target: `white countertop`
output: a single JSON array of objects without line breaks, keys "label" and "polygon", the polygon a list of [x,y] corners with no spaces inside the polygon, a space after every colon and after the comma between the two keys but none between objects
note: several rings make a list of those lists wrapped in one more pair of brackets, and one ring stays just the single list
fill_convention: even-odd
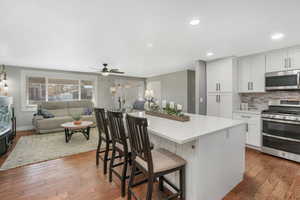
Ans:
[{"label": "white countertop", "polygon": [[258,110],[253,110],[255,109],[251,110],[234,110],[233,113],[238,113],[251,114],[260,115],[262,111],[257,109]]},{"label": "white countertop", "polygon": [[194,140],[202,136],[226,129],[236,126],[241,125],[246,123],[238,120],[231,120],[233,119],[215,117],[200,115],[192,114],[188,114],[191,120],[187,122],[182,122],[161,118],[149,115],[147,115],[143,112],[130,113],[131,115],[142,117],[146,117],[148,121],[148,128],[151,133],[159,136],[179,144],[183,144]]}]

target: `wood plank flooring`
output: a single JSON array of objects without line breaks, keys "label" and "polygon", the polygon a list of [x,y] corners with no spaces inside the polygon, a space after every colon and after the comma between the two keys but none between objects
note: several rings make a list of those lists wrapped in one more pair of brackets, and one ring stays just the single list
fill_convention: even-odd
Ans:
[{"label": "wood plank flooring", "polygon": [[[109,183],[107,177],[103,175],[101,165],[98,169],[95,164],[95,151],[92,151],[49,161],[39,163],[5,171],[0,171],[0,199],[3,200],[94,200],[121,200],[119,186],[119,182],[116,178],[113,183]],[[246,154],[246,171],[244,180],[227,195],[223,200],[300,200],[300,164],[263,154],[254,150],[247,149]],[[146,190],[145,186],[138,186],[137,191],[140,195],[144,196]],[[156,190],[153,199],[161,199],[163,195]],[[18,134],[17,140],[22,135],[29,135],[33,132],[23,132]],[[2,164],[7,156],[0,158],[0,165]]]}]

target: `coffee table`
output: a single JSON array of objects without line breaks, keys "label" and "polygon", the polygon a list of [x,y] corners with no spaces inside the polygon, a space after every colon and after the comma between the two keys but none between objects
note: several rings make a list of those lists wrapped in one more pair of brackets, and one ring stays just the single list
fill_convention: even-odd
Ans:
[{"label": "coffee table", "polygon": [[73,122],[69,122],[61,124],[65,131],[65,140],[67,144],[69,142],[71,138],[74,133],[78,133],[79,132],[83,134],[87,140],[89,140],[90,132],[90,128],[93,124],[93,122],[91,121],[82,121],[82,123],[78,125],[74,124]]}]

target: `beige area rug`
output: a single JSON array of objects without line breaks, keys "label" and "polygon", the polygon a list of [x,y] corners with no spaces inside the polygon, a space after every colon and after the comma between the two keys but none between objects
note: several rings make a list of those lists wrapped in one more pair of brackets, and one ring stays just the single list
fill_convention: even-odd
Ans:
[{"label": "beige area rug", "polygon": [[55,159],[66,156],[94,150],[97,148],[98,140],[98,133],[96,128],[92,128],[90,134],[90,139],[88,140],[80,133],[75,133],[72,137],[68,144],[65,141],[65,137],[64,132],[55,133],[47,134],[26,136],[22,136],[18,141],[15,147],[1,167],[0,170],[5,170],[22,166],[43,161]]}]

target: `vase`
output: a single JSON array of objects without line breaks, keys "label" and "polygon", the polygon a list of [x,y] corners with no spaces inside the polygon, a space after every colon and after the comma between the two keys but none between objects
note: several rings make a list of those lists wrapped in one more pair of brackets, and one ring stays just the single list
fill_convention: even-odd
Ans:
[{"label": "vase", "polygon": [[75,125],[79,125],[83,122],[81,120],[77,120],[72,122],[74,123],[73,124]]}]

